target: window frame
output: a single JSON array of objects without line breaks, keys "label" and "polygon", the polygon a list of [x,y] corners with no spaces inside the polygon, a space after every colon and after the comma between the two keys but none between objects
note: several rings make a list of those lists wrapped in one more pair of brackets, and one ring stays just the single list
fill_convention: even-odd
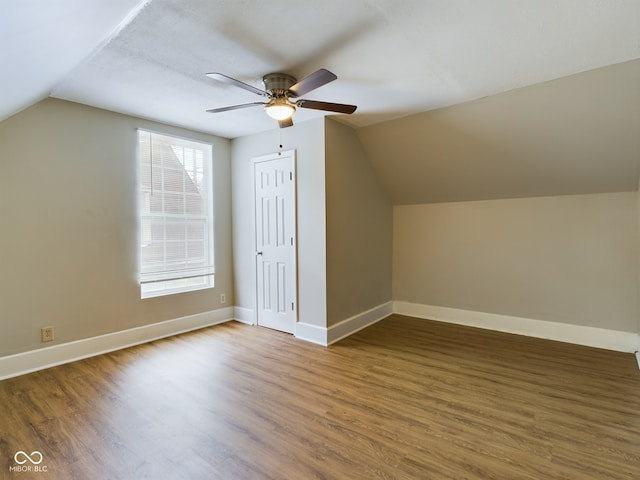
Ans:
[{"label": "window frame", "polygon": [[[195,139],[138,127],[136,134],[137,165],[138,173],[136,184],[138,200],[136,216],[138,228],[137,244],[138,266],[138,281],[141,299],[151,298],[215,288],[215,232],[213,143]],[[193,187],[198,188],[198,181],[205,188],[208,198],[204,199],[204,211],[198,214],[187,212],[187,198],[197,196],[186,192],[186,186],[180,191],[167,194],[164,178],[168,171],[180,171],[183,178],[189,177]],[[164,153],[159,153],[162,164],[160,168],[161,181],[162,212],[151,213],[151,198],[156,180],[153,175],[155,167],[153,148],[154,136],[175,152],[176,158],[182,169],[165,165]],[[199,220],[204,220],[202,247],[204,265],[195,268],[196,274],[189,274],[185,264],[189,264],[188,248],[189,240],[187,231]],[[171,225],[171,219],[176,221],[173,227],[183,226],[185,239],[173,241],[174,244],[184,243],[185,267],[172,270],[166,268],[171,262],[167,260],[167,246],[171,241],[167,232]],[[154,244],[162,243],[163,253],[162,269],[154,273],[143,267],[144,249],[153,243],[151,230],[160,226],[164,229],[163,240]],[[197,161],[194,156],[191,174],[186,164],[185,148],[193,148],[195,145],[203,151],[202,164],[202,177],[196,180]],[[165,198],[171,195],[183,197],[183,213],[166,213],[165,208]],[[149,162],[145,164],[143,147],[147,141],[141,137],[148,134],[148,143],[150,149],[148,155]],[[146,186],[143,171],[147,166],[150,170],[148,182]],[[182,148],[182,160],[176,151],[174,147]]]}]

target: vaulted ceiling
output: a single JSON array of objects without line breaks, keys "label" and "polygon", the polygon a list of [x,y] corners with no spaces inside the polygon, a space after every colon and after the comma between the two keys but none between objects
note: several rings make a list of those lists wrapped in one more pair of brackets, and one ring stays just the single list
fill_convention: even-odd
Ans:
[{"label": "vaulted ceiling", "polygon": [[[55,97],[231,138],[275,128],[274,122],[257,107],[210,115],[206,109],[261,100],[250,92],[209,79],[204,73],[217,71],[262,89],[261,77],[268,72],[285,72],[300,78],[324,66],[339,77],[304,98],[359,105],[355,114],[338,119],[359,129],[361,141],[397,203],[418,202],[522,195],[623,189],[620,183],[588,187],[572,185],[569,172],[576,167],[602,178],[593,161],[582,167],[575,158],[595,156],[592,148],[574,140],[600,130],[597,122],[570,134],[550,157],[542,150],[526,153],[535,140],[531,127],[544,130],[587,115],[627,124],[621,133],[605,127],[611,145],[624,138],[624,160],[612,164],[619,178],[633,176],[637,186],[637,145],[626,130],[636,119],[638,88],[631,83],[639,71],[632,61],[640,58],[640,3],[636,0],[352,0],[271,0],[5,0],[0,6],[0,61],[5,68],[0,80],[0,121],[48,96]],[[528,101],[510,92],[618,64],[621,76],[609,71],[610,79],[630,97],[610,91],[605,84],[587,86],[572,101],[575,106],[587,99],[589,106],[568,112],[564,106],[558,115],[537,111],[528,124],[529,111],[536,106],[536,89]],[[453,129],[465,130],[468,142],[444,152],[434,139],[450,136]],[[488,181],[485,192],[471,188],[482,172],[504,179],[498,186]],[[402,170],[418,172],[431,180],[402,193],[412,175],[397,173]],[[294,118],[297,123],[325,113],[299,109]],[[393,129],[400,124],[414,134],[410,141]],[[552,89],[540,102],[558,101]],[[512,106],[519,101],[523,116],[514,115]],[[562,183],[563,187],[541,188],[548,181]],[[619,116],[610,110],[619,106],[627,111]],[[547,156],[543,164],[534,164],[538,154]],[[520,150],[509,157],[495,153]],[[419,193],[426,184],[433,195]],[[497,104],[483,98],[497,95]],[[472,151],[481,151],[474,165]],[[588,92],[599,96],[593,105]],[[610,95],[616,107],[606,107]],[[518,158],[520,163],[509,164],[509,158]],[[573,159],[560,167],[566,155]],[[517,102],[503,104],[501,97]],[[602,107],[611,114],[598,115]],[[400,148],[400,138],[410,146]],[[487,114],[498,116],[487,122]],[[549,143],[539,135],[539,143]]]}]

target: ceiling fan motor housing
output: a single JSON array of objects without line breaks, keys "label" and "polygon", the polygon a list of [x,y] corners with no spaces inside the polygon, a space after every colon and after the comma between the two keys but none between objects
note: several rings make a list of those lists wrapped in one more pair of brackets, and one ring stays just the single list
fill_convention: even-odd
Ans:
[{"label": "ceiling fan motor housing", "polygon": [[286,91],[297,82],[296,78],[290,75],[282,73],[268,73],[263,78],[263,82],[266,91],[276,96],[284,96]]}]

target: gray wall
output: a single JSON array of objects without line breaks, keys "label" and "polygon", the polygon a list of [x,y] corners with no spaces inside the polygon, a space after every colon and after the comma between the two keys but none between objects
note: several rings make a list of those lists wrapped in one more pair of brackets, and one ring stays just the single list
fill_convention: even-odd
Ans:
[{"label": "gray wall", "polygon": [[[218,294],[227,293],[228,305],[233,305],[230,202],[230,142],[225,139],[192,132],[64,101],[47,99],[0,123],[0,266],[0,356],[52,345],[40,343],[40,327],[55,326],[56,343],[63,343],[221,308]],[[214,160],[216,289],[141,300],[137,278],[137,217],[136,213],[137,139],[136,131],[139,127],[213,143]]]},{"label": "gray wall", "polygon": [[[636,61],[358,130],[322,118],[232,141],[58,100],[46,100],[0,123],[0,262],[4,274],[0,280],[0,356],[40,348],[39,328],[52,324],[56,329],[57,344],[220,308],[219,293],[227,293],[227,305],[255,309],[255,275],[252,212],[251,158],[277,151],[279,144],[297,150],[299,315],[303,322],[324,328],[390,299],[640,333],[639,290],[638,128],[640,116],[637,98],[640,63]],[[216,289],[140,301],[137,281],[137,249],[135,129],[141,127],[214,143],[216,194]],[[592,189],[583,195],[537,197],[564,188],[567,194]],[[393,203],[393,228],[389,225],[386,193]],[[524,195],[530,198],[487,200],[481,199]]]},{"label": "gray wall", "polygon": [[363,151],[356,133],[352,128],[326,118],[326,183],[327,227],[327,325],[329,326],[390,301],[391,296],[392,206]]},{"label": "gray wall", "polygon": [[394,300],[427,305],[441,306],[630,332],[638,331],[638,220],[636,192],[618,193],[402,206],[394,207],[394,257],[393,270]]},{"label": "gray wall", "polygon": [[357,132],[366,155],[394,205],[393,294],[394,300],[632,332],[640,331],[638,315],[638,176],[640,169],[640,59],[538,84],[469,102],[361,128]]}]

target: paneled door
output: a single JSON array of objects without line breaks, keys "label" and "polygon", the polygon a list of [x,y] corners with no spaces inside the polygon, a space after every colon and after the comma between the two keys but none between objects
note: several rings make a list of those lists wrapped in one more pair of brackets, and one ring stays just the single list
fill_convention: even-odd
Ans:
[{"label": "paneled door", "polygon": [[257,321],[259,325],[294,334],[297,316],[296,227],[295,150],[253,158],[255,213],[255,235],[257,314]]}]

